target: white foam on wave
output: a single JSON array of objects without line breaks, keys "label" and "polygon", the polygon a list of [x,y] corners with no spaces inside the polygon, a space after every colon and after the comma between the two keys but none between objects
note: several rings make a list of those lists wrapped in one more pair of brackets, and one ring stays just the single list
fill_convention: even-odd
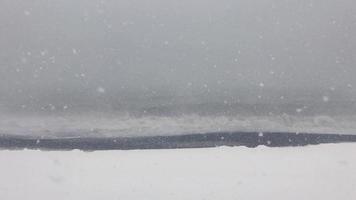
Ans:
[{"label": "white foam on wave", "polygon": [[170,135],[214,132],[219,131],[257,131],[261,132],[273,131],[294,132],[356,134],[356,116],[298,116],[286,115],[264,116],[246,116],[242,115],[228,116],[204,116],[195,114],[174,116],[132,116],[128,114],[88,113],[83,114],[59,115],[0,115],[0,134],[7,134],[33,136],[64,137],[71,137],[94,136],[100,137],[119,136],[137,136]]}]

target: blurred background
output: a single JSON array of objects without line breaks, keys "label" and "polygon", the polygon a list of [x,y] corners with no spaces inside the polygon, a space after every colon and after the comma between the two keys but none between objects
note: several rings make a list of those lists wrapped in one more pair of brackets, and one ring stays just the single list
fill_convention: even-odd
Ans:
[{"label": "blurred background", "polygon": [[11,114],[42,115],[59,115],[84,114],[88,112],[126,114],[137,117],[148,116],[159,116],[164,117],[186,115],[211,116],[325,116],[332,117],[343,116],[350,117],[356,114],[356,65],[356,3],[352,0],[193,0],[78,0],[74,1],[64,0],[2,0],[0,4],[0,110],[3,116]]}]

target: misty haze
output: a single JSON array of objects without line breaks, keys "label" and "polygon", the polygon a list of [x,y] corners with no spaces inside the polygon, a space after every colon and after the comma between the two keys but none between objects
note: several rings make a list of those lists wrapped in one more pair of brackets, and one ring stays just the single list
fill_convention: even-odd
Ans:
[{"label": "misty haze", "polygon": [[96,0],[90,1],[2,0],[0,8],[0,131],[4,134],[53,135],[57,136],[98,135],[162,135],[220,131],[296,131],[331,133],[356,133],[356,3],[351,0],[306,0],[296,1],[265,0],[179,1]]},{"label": "misty haze", "polygon": [[261,200],[356,200],[356,0],[0,0],[0,200],[96,200],[101,199],[154,200],[158,199],[181,200],[227,200],[238,199]]}]

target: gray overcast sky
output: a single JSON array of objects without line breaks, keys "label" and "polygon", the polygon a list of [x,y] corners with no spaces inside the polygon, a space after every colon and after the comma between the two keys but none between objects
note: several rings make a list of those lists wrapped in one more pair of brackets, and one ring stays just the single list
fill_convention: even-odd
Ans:
[{"label": "gray overcast sky", "polygon": [[140,91],[168,90],[172,93],[184,93],[189,90],[208,90],[212,93],[228,88],[245,88],[253,90],[263,87],[276,89],[295,88],[334,88],[341,92],[350,90],[351,86],[356,86],[356,3],[352,0],[169,0],[73,0],[0,0],[0,93],[3,100],[9,98],[23,99],[34,98],[41,93],[58,93],[64,99],[72,98],[70,90],[89,95],[91,91],[97,92]]}]

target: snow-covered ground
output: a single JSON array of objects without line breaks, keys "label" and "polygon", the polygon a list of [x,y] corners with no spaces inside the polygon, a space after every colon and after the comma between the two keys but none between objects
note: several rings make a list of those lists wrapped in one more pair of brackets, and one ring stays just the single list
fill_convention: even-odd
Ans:
[{"label": "snow-covered ground", "polygon": [[51,152],[30,150],[16,151],[0,150],[0,198],[6,200],[28,199],[43,200],[52,199],[65,200],[116,199],[126,199],[135,200],[150,199],[154,200],[163,199],[221,199],[238,199],[309,200],[333,200],[337,199],[348,200],[356,200],[356,144],[329,144],[325,145],[290,148],[276,148],[260,147],[252,149],[241,147],[225,147],[205,149],[155,150],[120,151],[99,151],[93,152],[71,151],[55,151]]}]

